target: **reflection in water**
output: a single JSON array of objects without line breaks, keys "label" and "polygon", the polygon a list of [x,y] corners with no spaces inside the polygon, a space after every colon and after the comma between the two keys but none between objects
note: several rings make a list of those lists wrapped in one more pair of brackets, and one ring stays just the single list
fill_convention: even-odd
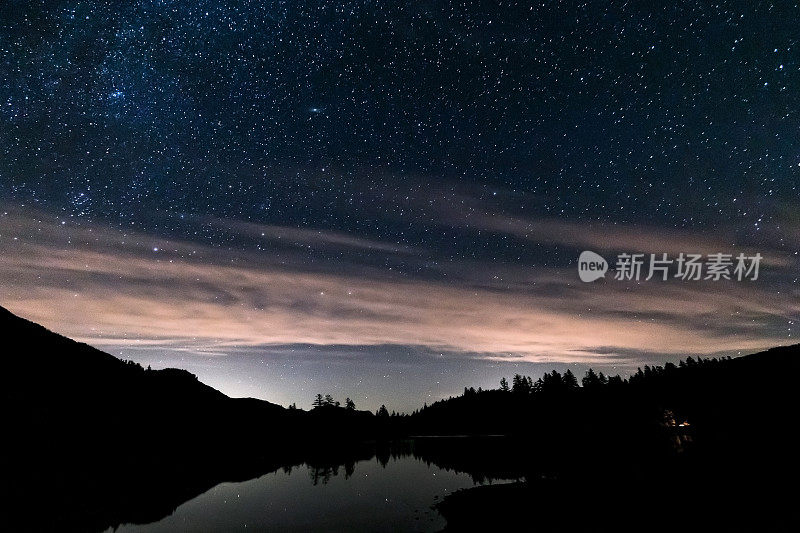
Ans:
[{"label": "reflection in water", "polygon": [[[425,440],[420,443],[411,441],[371,447],[346,458],[320,458],[290,467],[241,483],[222,483],[203,494],[181,505],[169,516],[155,523],[144,525],[123,525],[117,530],[122,532],[199,531],[301,531],[322,530],[349,531],[436,531],[445,527],[444,519],[431,507],[452,491],[509,477],[487,475],[485,470],[467,473],[452,465],[436,465],[435,454],[428,454],[440,444]],[[466,447],[468,441],[462,440],[450,447]]]}]

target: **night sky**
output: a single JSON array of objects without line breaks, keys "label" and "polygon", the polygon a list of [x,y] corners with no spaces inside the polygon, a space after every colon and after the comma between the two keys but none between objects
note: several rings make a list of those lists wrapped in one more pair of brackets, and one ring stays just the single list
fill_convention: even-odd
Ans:
[{"label": "night sky", "polygon": [[[470,386],[496,387],[500,376],[572,367],[579,375],[590,365],[614,373],[690,355],[735,354],[795,342],[800,316],[800,114],[800,6],[793,2],[527,2],[55,1],[10,0],[0,4],[0,304],[51,329],[144,364],[184,367],[228,394],[308,407],[316,392],[355,399],[358,408],[410,410]],[[757,280],[579,281],[576,260],[581,250],[595,250],[613,264],[618,253],[759,253],[764,257]]]}]

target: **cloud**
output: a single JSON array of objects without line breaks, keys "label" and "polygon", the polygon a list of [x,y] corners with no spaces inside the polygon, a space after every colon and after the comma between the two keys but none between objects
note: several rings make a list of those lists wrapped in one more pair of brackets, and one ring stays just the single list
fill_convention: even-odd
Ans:
[{"label": "cloud", "polygon": [[[765,248],[737,242],[737,236],[731,228],[720,228],[709,234],[652,226],[579,221],[569,221],[549,218],[531,219],[484,212],[478,212],[466,219],[451,217],[449,222],[469,227],[510,235],[533,242],[609,252],[623,251],[627,252],[666,253],[674,257],[681,253],[700,253],[705,255],[720,252],[726,253],[741,252],[750,255],[760,252],[764,255]],[[783,267],[793,265],[795,260],[789,252],[773,248],[763,258],[763,264]]]},{"label": "cloud", "polygon": [[[391,272],[362,262],[358,253],[343,252],[341,247],[389,255],[399,253],[394,245],[347,236],[343,233],[260,226],[236,221],[214,221],[228,231],[291,236],[293,242],[313,242],[315,247],[338,251],[326,261],[309,266],[304,246],[291,250],[234,251],[187,240],[170,240],[93,223],[76,224],[43,212],[9,209],[0,219],[0,270],[3,306],[65,334],[102,346],[146,346],[219,354],[263,345],[417,346],[426,351],[502,360],[539,361],[602,361],[614,353],[706,354],[734,350],[753,350],[789,342],[786,325],[800,315],[797,291],[785,276],[793,271],[781,261],[756,282],[616,282],[580,283],[573,268],[502,265],[478,261],[452,264],[457,283]],[[622,228],[610,237],[620,246],[659,241],[651,229]],[[588,227],[580,234],[577,223],[565,234],[535,230],[561,246],[589,243],[594,230]],[[727,243],[703,236],[710,246],[725,250]],[[405,250],[415,261],[435,253]],[[542,224],[548,228],[561,227],[551,221]],[[687,245],[689,235],[675,245]]]},{"label": "cloud", "polygon": [[411,254],[415,253],[411,247],[388,243],[357,237],[341,232],[327,230],[323,231],[264,224],[212,217],[192,217],[197,220],[206,222],[212,226],[224,229],[237,236],[246,236],[257,239],[267,239],[297,246],[317,246],[330,248],[347,248],[387,252],[398,254]]}]

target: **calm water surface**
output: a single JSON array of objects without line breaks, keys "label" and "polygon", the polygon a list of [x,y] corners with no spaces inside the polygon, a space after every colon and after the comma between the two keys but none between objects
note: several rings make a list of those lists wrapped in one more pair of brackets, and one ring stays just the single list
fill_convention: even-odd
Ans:
[{"label": "calm water surface", "polygon": [[203,494],[179,506],[173,514],[158,522],[145,525],[122,525],[117,532],[228,531],[437,531],[445,527],[445,521],[431,506],[453,491],[476,485],[470,475],[445,470],[412,455],[390,457],[384,465],[376,458],[356,462],[352,468],[322,469],[305,465],[275,472],[245,482],[220,484]]}]

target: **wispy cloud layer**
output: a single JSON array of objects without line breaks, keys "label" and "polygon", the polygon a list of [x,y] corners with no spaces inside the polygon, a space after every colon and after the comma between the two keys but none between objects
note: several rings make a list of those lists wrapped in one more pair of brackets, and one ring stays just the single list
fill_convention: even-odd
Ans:
[{"label": "wispy cloud layer", "polygon": [[[150,345],[219,353],[244,347],[295,344],[328,345],[412,345],[474,357],[536,361],[604,361],[624,353],[712,353],[742,349],[749,350],[791,342],[790,327],[800,314],[800,300],[791,280],[797,269],[796,256],[772,250],[760,250],[769,259],[759,280],[751,282],[616,282],[580,283],[573,266],[497,265],[479,260],[457,264],[436,260],[435,252],[353,237],[343,233],[259,225],[232,220],[215,220],[208,222],[259,241],[250,253],[183,240],[170,241],[89,222],[77,228],[49,213],[9,209],[0,219],[0,271],[3,306],[53,329],[97,345],[115,346]],[[580,248],[649,250],[655,252],[732,250],[728,238],[684,233],[666,238],[660,229],[621,227],[609,231],[552,221],[511,221],[485,217],[478,222],[484,229],[524,236],[541,243]],[[413,274],[394,273],[363,259],[361,252],[388,255],[404,254],[417,263]],[[425,275],[426,264],[432,268],[452,274],[443,278]],[[310,258],[308,248],[328,251],[326,259]]]}]

